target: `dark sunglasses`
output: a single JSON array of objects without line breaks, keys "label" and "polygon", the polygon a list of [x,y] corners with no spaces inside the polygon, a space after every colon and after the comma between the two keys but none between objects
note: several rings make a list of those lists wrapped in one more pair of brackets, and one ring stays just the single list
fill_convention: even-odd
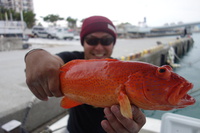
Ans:
[{"label": "dark sunglasses", "polygon": [[89,37],[87,38],[86,36],[85,40],[88,45],[95,46],[99,44],[100,41],[100,44],[104,46],[108,46],[112,43],[114,42],[114,38],[112,37],[105,37],[101,38],[93,37]]}]

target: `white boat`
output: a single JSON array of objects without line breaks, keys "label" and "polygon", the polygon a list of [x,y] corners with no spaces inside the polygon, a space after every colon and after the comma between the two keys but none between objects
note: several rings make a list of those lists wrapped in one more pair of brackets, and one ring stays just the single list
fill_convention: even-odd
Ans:
[{"label": "white boat", "polygon": [[[165,113],[162,117],[162,119],[161,120],[148,117],[146,117],[146,123],[143,127],[139,133],[200,133],[200,119],[198,119],[182,115],[170,113]],[[66,115],[66,116],[62,118],[53,124],[47,127],[49,132],[54,133],[68,133],[68,131],[66,129],[67,121],[69,117],[69,115]]]}]

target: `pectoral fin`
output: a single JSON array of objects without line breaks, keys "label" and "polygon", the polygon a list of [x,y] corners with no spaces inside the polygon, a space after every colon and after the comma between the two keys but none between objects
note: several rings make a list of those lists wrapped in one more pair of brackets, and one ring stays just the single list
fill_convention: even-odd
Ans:
[{"label": "pectoral fin", "polygon": [[120,110],[122,114],[124,117],[132,119],[132,111],[130,102],[127,95],[122,91],[120,91],[119,94],[118,99],[120,106]]},{"label": "pectoral fin", "polygon": [[77,102],[70,99],[65,96],[65,98],[64,96],[60,103],[61,107],[68,109],[82,104],[82,103]]}]

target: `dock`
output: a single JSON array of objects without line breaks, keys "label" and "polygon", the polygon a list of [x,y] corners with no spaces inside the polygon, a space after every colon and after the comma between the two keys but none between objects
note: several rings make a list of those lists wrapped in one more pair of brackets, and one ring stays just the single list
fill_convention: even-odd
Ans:
[{"label": "dock", "polygon": [[[24,128],[28,131],[33,131],[38,128],[42,125],[64,114],[67,114],[67,110],[61,108],[59,103],[61,98],[50,98],[47,102],[36,99],[30,91],[26,85],[25,81],[25,77],[24,68],[25,70],[24,56],[28,51],[34,48],[42,48],[48,51],[53,54],[64,51],[75,51],[73,50],[79,51],[83,50],[82,46],[81,46],[79,41],[62,41],[42,39],[29,39],[27,43],[31,46],[29,49],[22,49],[6,51],[0,51],[0,78],[1,76],[0,85],[1,85],[0,90],[1,90],[0,97],[0,126],[12,120],[16,120],[22,123]],[[113,57],[121,60],[128,61],[143,61],[151,63],[159,66],[166,64],[169,51],[172,46],[175,52],[178,57],[181,57],[191,49],[193,45],[193,39],[190,37],[159,37],[157,38],[129,39],[119,39],[115,45],[115,48],[113,52]],[[0,127],[0,133],[3,133],[3,131]],[[176,63],[176,57],[175,60]]]}]

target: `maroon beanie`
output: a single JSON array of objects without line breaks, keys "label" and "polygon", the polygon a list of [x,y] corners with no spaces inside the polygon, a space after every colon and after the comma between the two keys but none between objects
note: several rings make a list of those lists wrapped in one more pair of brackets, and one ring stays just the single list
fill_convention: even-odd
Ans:
[{"label": "maroon beanie", "polygon": [[95,32],[99,32],[100,31],[105,32],[111,34],[114,38],[114,43],[115,45],[117,35],[116,34],[116,29],[112,22],[107,18],[102,16],[91,16],[93,17],[86,18],[83,22],[81,31],[80,36],[81,40],[81,44],[83,45],[85,36],[86,36],[91,33]]}]

